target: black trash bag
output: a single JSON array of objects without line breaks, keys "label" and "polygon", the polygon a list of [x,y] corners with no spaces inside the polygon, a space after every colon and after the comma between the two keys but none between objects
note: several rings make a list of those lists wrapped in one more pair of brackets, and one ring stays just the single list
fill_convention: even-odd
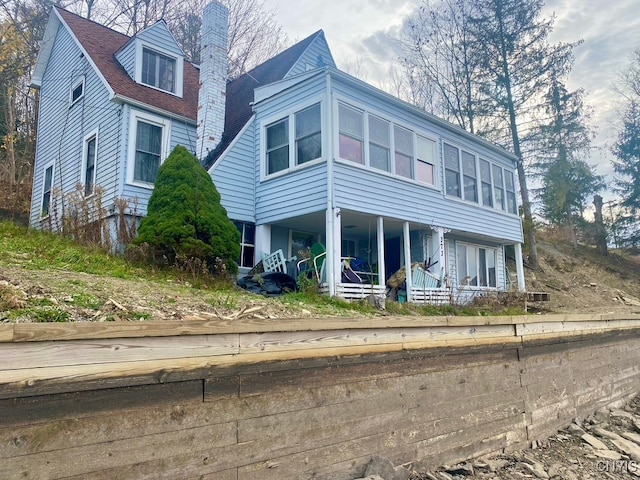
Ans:
[{"label": "black trash bag", "polygon": [[275,296],[290,292],[296,291],[297,287],[295,279],[286,274],[278,272],[265,272],[254,275],[250,275],[242,277],[237,281],[238,286],[253,293],[269,296]]}]

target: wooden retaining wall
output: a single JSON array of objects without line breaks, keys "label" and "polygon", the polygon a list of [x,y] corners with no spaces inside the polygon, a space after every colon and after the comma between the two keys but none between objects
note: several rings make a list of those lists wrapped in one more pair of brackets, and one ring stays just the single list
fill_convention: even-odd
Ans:
[{"label": "wooden retaining wall", "polygon": [[212,318],[159,323],[155,322],[0,325],[0,479],[312,479],[351,479],[362,475],[372,455],[382,455],[396,464],[411,463],[421,469],[488,453],[522,448],[534,440],[543,439],[577,417],[584,417],[600,406],[624,402],[640,392],[640,316],[561,316],[334,319],[223,322]]}]

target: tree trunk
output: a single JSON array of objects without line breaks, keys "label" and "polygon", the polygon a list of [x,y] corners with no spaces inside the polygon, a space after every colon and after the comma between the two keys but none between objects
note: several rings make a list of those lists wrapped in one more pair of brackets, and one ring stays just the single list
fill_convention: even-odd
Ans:
[{"label": "tree trunk", "polygon": [[597,252],[601,255],[607,256],[608,254],[606,232],[603,221],[602,208],[603,204],[603,200],[601,196],[595,194],[594,198],[595,214],[596,244],[596,248]]}]

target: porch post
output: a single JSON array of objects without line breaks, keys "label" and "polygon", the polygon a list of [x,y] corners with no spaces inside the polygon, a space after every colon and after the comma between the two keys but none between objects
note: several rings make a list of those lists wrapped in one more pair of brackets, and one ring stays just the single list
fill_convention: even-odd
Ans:
[{"label": "porch post", "polygon": [[335,210],[330,207],[326,209],[326,255],[324,264],[325,272],[325,277],[328,285],[330,297],[335,295],[335,285],[333,279],[333,265],[335,236],[334,235],[334,228]]},{"label": "porch post", "polygon": [[446,275],[445,256],[445,251],[444,228],[438,227],[436,230],[437,249],[438,255],[438,265],[441,267],[436,271],[440,272],[441,271]]},{"label": "porch post", "polygon": [[384,245],[385,247],[384,236],[384,221],[383,217],[377,217],[377,246],[378,278],[378,285],[384,287],[386,283],[385,258]]},{"label": "porch post", "polygon": [[524,274],[524,270],[522,252],[522,245],[523,244],[519,243],[514,244],[516,268],[518,285],[518,290],[522,292],[526,291]]},{"label": "porch post", "polygon": [[409,222],[404,222],[403,227],[404,253],[404,260],[406,275],[406,296],[407,302],[412,302],[411,291],[412,284],[411,273],[411,258],[410,239],[410,235]]},{"label": "porch post", "polygon": [[271,225],[267,224],[260,225],[255,225],[255,238],[254,261],[254,265],[255,265],[262,260],[263,255],[268,255],[273,252],[271,252]]},{"label": "porch post", "polygon": [[342,268],[341,261],[342,251],[341,228],[341,208],[334,208],[333,211],[333,245],[332,266],[333,274],[330,283],[330,292],[332,287],[333,289],[331,295],[335,295],[337,292],[337,286],[341,281]]}]

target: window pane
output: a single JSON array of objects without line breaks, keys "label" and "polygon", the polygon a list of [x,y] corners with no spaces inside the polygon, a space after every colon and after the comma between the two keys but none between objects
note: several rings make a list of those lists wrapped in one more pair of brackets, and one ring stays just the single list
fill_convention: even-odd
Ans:
[{"label": "window pane", "polygon": [[412,132],[400,127],[396,126],[394,129],[394,133],[395,147],[396,152],[400,152],[406,155],[406,156],[413,157],[413,136]]},{"label": "window pane", "polygon": [[396,174],[408,178],[412,178],[412,157],[403,154],[398,152],[396,152],[395,158]]},{"label": "window pane", "polygon": [[284,145],[288,145],[289,141],[288,136],[288,119],[286,119],[268,127],[267,128],[267,150],[275,149]]},{"label": "window pane", "polygon": [[347,105],[339,104],[339,128],[340,132],[345,133],[351,136],[359,139],[363,139],[363,116],[362,112],[353,109],[346,106]]},{"label": "window pane", "polygon": [[296,131],[296,138],[304,137],[321,131],[321,123],[320,104],[317,104],[300,112],[296,113],[295,117]]},{"label": "window pane", "polygon": [[82,95],[83,93],[83,83],[81,83],[76,87],[75,87],[72,93],[72,102],[74,102],[79,99]]},{"label": "window pane", "polygon": [[502,173],[502,169],[494,164],[493,167],[494,194],[495,198],[495,207],[503,210],[505,209],[504,198],[504,194]]},{"label": "window pane", "polygon": [[474,286],[478,286],[478,281],[477,272],[478,268],[477,249],[470,246],[467,250],[467,257],[468,261],[467,268],[467,273],[470,278],[468,285]]},{"label": "window pane", "polygon": [[496,254],[495,250],[491,249],[486,249],[486,260],[488,272],[489,281],[487,286],[493,287],[497,287],[496,274]]},{"label": "window pane", "polygon": [[302,164],[321,157],[322,153],[321,142],[321,134],[318,133],[297,141],[297,163]]},{"label": "window pane", "polygon": [[457,273],[458,281],[458,285],[467,285],[468,279],[467,271],[466,246],[458,244],[456,248]]},{"label": "window pane", "polygon": [[486,250],[481,248],[479,250],[479,286],[487,286],[487,265]]},{"label": "window pane", "polygon": [[288,145],[286,145],[271,151],[267,153],[268,174],[272,174],[286,169],[289,167],[289,149]]},{"label": "window pane", "polygon": [[464,186],[464,198],[469,201],[478,202],[477,187],[477,178],[475,160],[475,156],[465,151],[462,151],[462,162]]},{"label": "window pane", "polygon": [[373,116],[369,116],[369,137],[371,142],[381,146],[390,147],[390,135],[389,122],[386,121]]},{"label": "window pane", "polygon": [[431,164],[435,166],[435,142],[420,136],[417,136],[417,155],[418,159],[422,160]]},{"label": "window pane", "polygon": [[53,166],[49,166],[45,171],[44,185],[43,192],[41,212],[41,216],[45,216],[49,214],[51,196],[52,180]]},{"label": "window pane", "polygon": [[143,49],[143,53],[142,76],[141,81],[145,84],[155,86],[156,84],[156,67],[157,55],[154,53],[146,49]]},{"label": "window pane", "polygon": [[158,87],[162,89],[170,92],[174,92],[175,64],[175,60],[165,56],[159,54],[159,83]]},{"label": "window pane", "polygon": [[254,259],[254,253],[255,247],[248,245],[242,245],[242,261],[240,266],[245,267],[253,267]]},{"label": "window pane", "polygon": [[447,168],[454,171],[459,172],[459,160],[458,149],[452,146],[445,143],[443,148],[444,152],[444,156],[445,168]]},{"label": "window pane", "polygon": [[461,197],[459,173],[448,169],[446,169],[445,173],[446,191],[447,195],[455,196],[460,198]]},{"label": "window pane", "polygon": [[44,188],[45,191],[49,191],[51,189],[52,185],[52,177],[53,167],[51,166],[46,169],[45,173]]},{"label": "window pane", "polygon": [[418,160],[417,165],[418,170],[417,173],[417,180],[434,186],[434,165]]},{"label": "window pane", "polygon": [[244,226],[244,236],[242,240],[243,242],[244,243],[253,245],[255,242],[255,225],[250,223],[245,223]]},{"label": "window pane", "polygon": [[483,205],[488,206],[493,206],[492,195],[491,172],[491,166],[489,162],[483,159],[480,159],[480,170],[482,189],[482,199]]},{"label": "window pane", "polygon": [[85,182],[85,195],[89,195],[93,193],[94,183],[95,161],[95,151],[96,141],[95,137],[87,142],[86,147],[86,166],[84,184]]},{"label": "window pane", "polygon": [[372,167],[389,172],[390,170],[390,123],[386,121],[373,116],[369,116],[369,137],[370,141],[369,146],[369,162]]},{"label": "window pane", "polygon": [[340,133],[339,140],[339,154],[341,158],[355,162],[360,164],[364,164],[363,157],[363,143],[362,141],[348,136]]},{"label": "window pane", "polygon": [[390,165],[389,158],[390,152],[388,148],[380,146],[374,144],[370,144],[369,154],[370,156],[370,165],[375,168],[389,172],[390,170]]}]

